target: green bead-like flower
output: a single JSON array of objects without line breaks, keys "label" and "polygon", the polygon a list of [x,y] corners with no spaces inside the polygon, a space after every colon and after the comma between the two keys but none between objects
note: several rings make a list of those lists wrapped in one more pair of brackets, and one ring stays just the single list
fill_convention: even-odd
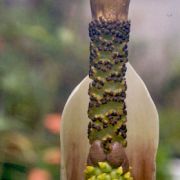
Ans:
[{"label": "green bead-like flower", "polygon": [[129,171],[125,173],[124,174],[123,169],[122,167],[114,168],[110,166],[107,162],[100,162],[99,161],[98,166],[94,167],[95,166],[87,166],[85,172],[85,179],[88,180],[133,180],[132,176],[131,175],[130,171]]}]

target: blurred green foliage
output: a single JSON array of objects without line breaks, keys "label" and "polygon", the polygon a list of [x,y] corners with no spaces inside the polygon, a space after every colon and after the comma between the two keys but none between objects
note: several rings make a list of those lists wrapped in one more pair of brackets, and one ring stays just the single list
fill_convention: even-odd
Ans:
[{"label": "blurred green foliage", "polygon": [[[60,113],[68,96],[77,83],[88,73],[88,41],[82,39],[88,35],[83,36],[81,32],[77,30],[79,25],[73,22],[75,29],[71,28],[72,24],[68,15],[68,10],[74,1],[64,1],[34,0],[26,0],[22,1],[16,0],[2,0],[0,3],[0,102],[0,170],[1,179],[8,180],[25,180],[32,168],[41,168],[47,170],[51,173],[53,180],[59,180],[59,165],[45,162],[43,158],[43,154],[49,147],[59,147],[59,135],[49,132],[44,126],[43,122],[47,114],[52,113]],[[160,98],[155,102],[158,104],[160,112],[160,146],[157,161],[157,180],[163,180],[170,179],[168,172],[169,162],[170,158],[180,156],[180,132],[179,134],[180,125],[178,122],[180,115],[179,109],[180,105],[180,66],[178,64],[180,57],[177,57],[177,63],[174,67],[167,83],[159,90]],[[76,3],[82,3],[81,0],[76,0]],[[141,53],[141,48],[138,52]]]},{"label": "blurred green foliage", "polygon": [[170,158],[168,148],[169,150],[168,146],[162,145],[160,144],[158,151],[157,158],[157,175],[156,173],[157,180],[168,180],[172,179],[171,175],[170,174],[169,163],[170,165]]},{"label": "blurred green foliage", "polygon": [[165,145],[170,147],[170,151],[171,155],[178,156],[176,157],[180,156],[180,142],[179,144],[180,134],[179,130],[180,128],[179,118],[180,116],[180,112],[170,108],[168,109],[164,109],[161,111],[160,112],[160,128],[161,132],[160,137],[161,141],[160,142]]}]

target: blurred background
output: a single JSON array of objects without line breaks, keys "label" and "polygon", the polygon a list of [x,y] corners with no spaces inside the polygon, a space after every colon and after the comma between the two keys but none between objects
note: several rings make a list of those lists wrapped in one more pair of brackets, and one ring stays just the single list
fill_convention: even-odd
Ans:
[{"label": "blurred background", "polygon": [[[67,1],[57,0],[0,0],[0,180],[59,180],[60,158],[59,125],[64,104],[73,89],[87,74],[89,63],[88,58],[89,54],[88,23],[91,19],[90,9],[88,0],[71,0]],[[180,174],[180,103],[180,13],[179,9],[180,5],[180,0],[175,0],[171,1],[167,0],[132,0],[130,8],[130,18],[132,22],[131,40],[129,46],[130,55],[129,60],[146,84],[158,109],[160,118],[160,145],[157,160],[157,180],[180,180]]]}]

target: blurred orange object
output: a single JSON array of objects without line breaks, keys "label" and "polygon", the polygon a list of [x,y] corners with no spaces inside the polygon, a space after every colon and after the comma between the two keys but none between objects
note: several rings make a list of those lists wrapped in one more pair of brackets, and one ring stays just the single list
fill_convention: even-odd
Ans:
[{"label": "blurred orange object", "polygon": [[54,134],[59,134],[60,130],[60,122],[61,118],[60,114],[49,114],[45,117],[44,124],[45,128],[49,130],[49,132],[53,133]]},{"label": "blurred orange object", "polygon": [[51,174],[47,171],[43,169],[34,168],[36,169],[33,169],[30,171],[27,179],[30,180],[52,180]]},{"label": "blurred orange object", "polygon": [[60,149],[58,148],[51,148],[47,150],[46,150],[44,154],[43,158],[46,163],[56,165],[60,164]]}]

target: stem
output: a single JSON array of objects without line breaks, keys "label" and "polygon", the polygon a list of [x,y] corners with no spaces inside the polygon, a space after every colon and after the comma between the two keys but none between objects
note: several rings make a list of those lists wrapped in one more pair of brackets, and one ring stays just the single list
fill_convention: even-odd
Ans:
[{"label": "stem", "polygon": [[106,19],[113,20],[127,20],[128,18],[128,13],[130,0],[90,0],[92,14],[92,18],[95,19],[99,19],[99,17],[102,17]]}]

